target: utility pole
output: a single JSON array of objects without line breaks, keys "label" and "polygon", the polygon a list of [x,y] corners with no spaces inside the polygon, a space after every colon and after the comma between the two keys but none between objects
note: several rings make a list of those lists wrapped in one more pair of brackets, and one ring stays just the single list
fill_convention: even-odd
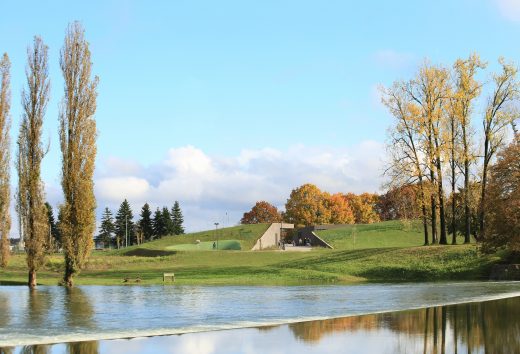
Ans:
[{"label": "utility pole", "polygon": [[213,224],[215,225],[216,244],[216,248],[218,251],[218,227],[219,223],[217,222]]},{"label": "utility pole", "polygon": [[125,215],[125,243],[127,248],[128,246],[128,232],[127,217],[129,216]]}]

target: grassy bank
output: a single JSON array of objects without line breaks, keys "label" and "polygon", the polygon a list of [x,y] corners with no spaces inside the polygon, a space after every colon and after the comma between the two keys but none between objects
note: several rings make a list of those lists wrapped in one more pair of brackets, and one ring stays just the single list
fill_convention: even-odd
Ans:
[{"label": "grassy bank", "polygon": [[[364,225],[320,232],[320,236],[335,246],[335,250],[315,249],[310,252],[245,251],[244,232],[238,234],[238,229],[222,231],[223,239],[237,240],[242,246],[242,251],[186,250],[178,245],[194,245],[196,239],[202,242],[213,242],[211,232],[169,237],[137,247],[114,251],[97,251],[93,253],[86,268],[76,280],[77,284],[123,284],[124,278],[129,278],[129,283],[135,283],[135,278],[141,278],[140,284],[162,284],[162,273],[167,272],[176,272],[176,284],[239,285],[313,284],[336,283],[459,280],[486,279],[493,264],[501,259],[497,255],[485,256],[478,254],[476,245],[438,246],[419,246],[422,242],[421,235],[415,227],[397,222],[389,222],[371,225]],[[15,255],[7,269],[0,270],[0,284],[23,284],[26,280],[25,255]],[[63,260],[61,255],[51,255],[43,271],[38,272],[40,284],[57,284],[62,274]],[[249,245],[255,242],[251,237],[247,236]],[[258,230],[267,226],[257,225]]]}]

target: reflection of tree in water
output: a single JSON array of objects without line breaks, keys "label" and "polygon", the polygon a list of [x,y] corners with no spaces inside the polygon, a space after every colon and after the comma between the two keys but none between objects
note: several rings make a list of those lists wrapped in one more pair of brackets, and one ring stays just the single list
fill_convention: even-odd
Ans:
[{"label": "reflection of tree in water", "polygon": [[383,329],[391,330],[397,334],[399,347],[406,347],[406,343],[411,345],[421,340],[424,353],[440,354],[447,353],[475,353],[484,351],[486,353],[520,353],[520,298],[509,299],[477,303],[438,307],[417,310],[316,321],[299,323],[288,325],[295,337],[308,342],[318,342],[323,336],[336,332],[375,331]]},{"label": "reflection of tree in water", "polygon": [[46,345],[35,345],[31,346],[24,346],[21,351],[22,354],[46,354],[51,353],[50,346]]},{"label": "reflection of tree in water", "polygon": [[[5,328],[9,327],[10,319],[10,301],[9,296],[5,295],[7,294],[0,293],[0,327]],[[2,353],[0,350],[0,354]]]},{"label": "reflection of tree in water", "polygon": [[[81,288],[76,287],[72,288],[66,288],[65,305],[65,314],[67,322],[71,330],[75,332],[82,331],[86,329],[92,330],[96,327],[93,321],[94,313],[94,309],[87,294],[85,294]],[[98,341],[86,341],[82,342],[67,343],[67,353],[74,354],[97,354],[99,351],[99,345]]]},{"label": "reflection of tree in water", "polygon": [[65,288],[66,293],[64,299],[65,303],[64,306],[66,319],[67,323],[72,330],[83,329],[91,329],[96,327],[93,322],[94,310],[90,301],[89,297],[85,294],[83,290],[77,287],[69,288]]},{"label": "reflection of tree in water", "polygon": [[97,341],[85,341],[83,342],[67,343],[67,353],[70,354],[98,354],[99,352],[99,342]]},{"label": "reflection of tree in water", "polygon": [[29,289],[28,300],[28,313],[27,320],[31,326],[35,325],[39,327],[43,327],[48,319],[47,319],[49,311],[52,306],[52,296],[48,291],[35,289]]}]

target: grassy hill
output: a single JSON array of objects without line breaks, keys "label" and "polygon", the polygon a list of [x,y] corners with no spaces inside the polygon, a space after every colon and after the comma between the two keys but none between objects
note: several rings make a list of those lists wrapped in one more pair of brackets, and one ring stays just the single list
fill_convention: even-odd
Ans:
[{"label": "grassy hill", "polygon": [[398,247],[413,247],[423,245],[424,241],[420,222],[387,221],[374,224],[365,224],[351,225],[344,227],[335,229],[316,231],[317,234],[336,249],[346,250],[379,248]]},{"label": "grassy hill", "polygon": [[171,236],[167,236],[160,239],[145,243],[141,245],[129,247],[124,249],[111,251],[106,253],[117,255],[131,255],[138,256],[140,255],[151,256],[155,255],[162,256],[175,253],[174,251],[185,250],[183,251],[213,250],[213,243],[218,237],[220,250],[249,250],[253,247],[257,240],[268,228],[270,224],[256,224],[252,225],[242,225],[215,230],[211,230],[181,235]]},{"label": "grassy hill", "polygon": [[[278,285],[317,284],[334,283],[423,281],[487,279],[491,266],[501,260],[501,255],[481,255],[476,245],[436,246],[422,246],[422,236],[416,226],[395,222],[386,222],[377,224],[350,226],[340,229],[319,232],[320,236],[334,245],[335,249],[314,249],[310,252],[248,251],[258,236],[262,234],[268,225],[239,226],[221,230],[219,245],[240,243],[241,250],[196,251],[195,247],[210,247],[214,239],[214,230],[182,236],[172,236],[123,250],[93,252],[86,267],[76,279],[76,284],[123,284],[124,278],[130,278],[130,283],[135,283],[135,279],[140,278],[139,284],[162,284],[162,273],[173,272],[177,275],[175,284],[232,285]],[[0,284],[25,284],[27,276],[25,254],[14,255],[7,269],[0,269]],[[63,275],[63,255],[50,255],[44,268],[38,272],[38,281],[42,284],[57,284]],[[195,240],[200,240],[201,244],[196,246]]]}]

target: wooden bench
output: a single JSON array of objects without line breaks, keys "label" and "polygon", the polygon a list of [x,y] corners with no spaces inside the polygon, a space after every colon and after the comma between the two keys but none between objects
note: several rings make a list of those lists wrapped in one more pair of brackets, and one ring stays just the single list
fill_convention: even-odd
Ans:
[{"label": "wooden bench", "polygon": [[163,273],[163,282],[165,282],[167,278],[170,278],[173,283],[175,280],[175,274],[173,273]]}]

